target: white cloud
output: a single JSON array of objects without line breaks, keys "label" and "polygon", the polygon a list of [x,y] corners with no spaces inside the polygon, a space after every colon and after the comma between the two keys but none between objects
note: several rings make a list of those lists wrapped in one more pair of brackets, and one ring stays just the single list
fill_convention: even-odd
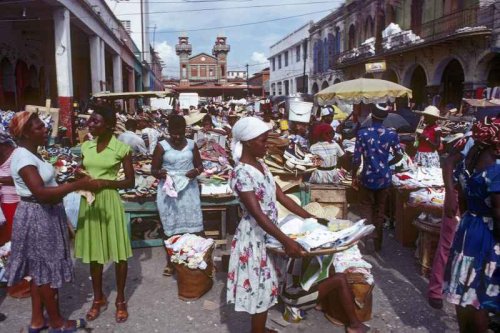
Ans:
[{"label": "white cloud", "polygon": [[251,56],[251,63],[255,65],[253,66],[252,67],[252,72],[256,72],[263,69],[264,68],[269,66],[269,62],[266,55],[265,54],[260,52],[254,51]]},{"label": "white cloud", "polygon": [[163,71],[163,75],[169,77],[174,76],[178,76],[179,66],[179,61],[175,51],[175,47],[170,45],[169,45],[167,41],[164,41],[156,44],[154,48],[159,54],[159,55],[165,64]]}]

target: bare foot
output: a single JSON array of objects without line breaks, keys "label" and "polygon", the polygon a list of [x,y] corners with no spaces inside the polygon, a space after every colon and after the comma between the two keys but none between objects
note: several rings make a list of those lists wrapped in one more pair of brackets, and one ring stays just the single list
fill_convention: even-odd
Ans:
[{"label": "bare foot", "polygon": [[365,333],[371,330],[370,329],[366,324],[361,323],[357,325],[346,326],[346,332],[349,333]]}]

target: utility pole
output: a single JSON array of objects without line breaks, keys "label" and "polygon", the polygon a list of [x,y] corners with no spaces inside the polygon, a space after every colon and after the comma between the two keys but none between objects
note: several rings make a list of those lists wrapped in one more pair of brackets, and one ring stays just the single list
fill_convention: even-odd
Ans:
[{"label": "utility pole", "polygon": [[247,93],[247,97],[250,97],[249,80],[249,65],[247,62],[246,67],[246,77]]},{"label": "utility pole", "polygon": [[302,44],[303,50],[303,87],[302,91],[303,93],[307,93],[307,88],[306,83],[307,85],[306,78],[306,67],[307,49],[307,37],[303,42],[303,46]]}]

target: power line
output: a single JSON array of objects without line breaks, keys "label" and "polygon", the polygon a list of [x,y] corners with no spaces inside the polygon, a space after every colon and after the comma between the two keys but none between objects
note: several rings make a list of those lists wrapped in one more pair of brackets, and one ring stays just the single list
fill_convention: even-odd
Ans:
[{"label": "power line", "polygon": [[[272,19],[253,22],[224,26],[210,27],[191,29],[174,30],[166,31],[157,31],[158,34],[178,33],[187,32],[192,32],[208,30],[212,30],[232,28],[259,24],[272,22],[290,19],[300,17],[306,16],[314,14],[324,13],[326,10],[319,10],[321,11],[316,11],[303,14],[279,18]],[[131,32],[134,33],[141,33],[139,32]]]},{"label": "power line", "polygon": [[[187,5],[194,3],[213,3],[211,2],[220,3],[243,2],[251,2],[254,0],[189,0],[185,1],[149,1],[150,5],[151,3],[168,4],[189,4]],[[114,0],[118,3],[126,4],[131,3],[141,3],[141,1],[124,1]]]},{"label": "power line", "polygon": [[[299,6],[320,4],[337,2],[339,1],[333,1],[317,1],[297,3],[286,3],[266,5],[242,6],[231,7],[223,8],[217,7],[219,8],[212,8],[190,9],[175,10],[161,11],[152,11],[143,14],[168,14],[175,13],[192,12],[215,11],[221,11],[239,9],[267,8],[275,7],[288,6]],[[125,13],[118,16],[125,16],[140,15],[140,13]]]}]

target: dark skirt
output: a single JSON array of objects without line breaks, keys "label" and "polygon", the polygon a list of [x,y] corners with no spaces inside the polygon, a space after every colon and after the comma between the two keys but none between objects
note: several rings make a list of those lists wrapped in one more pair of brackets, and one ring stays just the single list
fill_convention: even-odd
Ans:
[{"label": "dark skirt", "polygon": [[64,282],[71,282],[74,274],[68,234],[67,218],[62,204],[43,204],[21,201],[17,208],[14,218],[12,234],[11,253],[8,259],[8,263],[6,272],[9,286],[14,284],[29,275],[37,286],[49,284],[51,288],[60,288]]}]

